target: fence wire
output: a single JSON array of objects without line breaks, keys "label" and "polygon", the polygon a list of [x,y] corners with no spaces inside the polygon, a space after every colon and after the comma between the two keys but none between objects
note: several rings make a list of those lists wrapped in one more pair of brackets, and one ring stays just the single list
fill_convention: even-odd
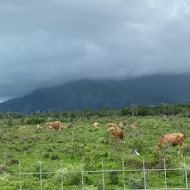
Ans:
[{"label": "fence wire", "polygon": [[[122,169],[114,170],[105,170],[104,167],[104,161],[102,158],[101,166],[102,170],[94,170],[92,171],[88,170],[84,170],[84,165],[82,161],[81,162],[81,171],[64,171],[63,166],[63,162],[61,162],[60,166],[60,170],[56,171],[44,172],[42,170],[42,163],[43,162],[39,161],[39,172],[22,172],[21,169],[21,163],[19,160],[18,168],[18,172],[14,173],[7,173],[5,172],[0,174],[0,176],[8,176],[6,175],[13,176],[18,175],[19,181],[19,188],[17,189],[22,190],[23,188],[22,181],[24,176],[35,175],[40,175],[39,180],[40,190],[43,190],[43,175],[52,174],[59,174],[60,176],[60,188],[61,190],[65,190],[64,183],[64,175],[69,174],[74,174],[78,173],[81,174],[81,188],[79,189],[85,190],[85,182],[84,178],[85,174],[90,174],[94,173],[103,175],[102,176],[102,190],[109,190],[109,188],[106,188],[105,178],[105,174],[110,174],[108,173],[114,172],[122,174],[123,186],[123,190],[175,190],[186,190],[190,189],[188,186],[188,171],[190,171],[190,168],[187,168],[185,157],[183,163],[184,167],[182,168],[170,168],[170,169],[166,167],[166,161],[164,158],[163,163],[163,168],[157,169],[151,169],[145,168],[145,162],[144,158],[143,161],[142,165],[143,165],[142,169],[125,169],[125,166],[124,159],[122,159]],[[168,187],[167,174],[170,171],[183,171],[184,175],[185,187],[171,188]],[[163,188],[159,187],[155,188],[147,188],[147,181],[148,175],[146,175],[150,172],[164,172],[164,178],[163,183],[165,187]],[[126,174],[131,172],[141,172],[143,177],[143,188],[140,189],[136,188],[127,188],[126,183],[127,180],[130,180],[126,178]]]}]

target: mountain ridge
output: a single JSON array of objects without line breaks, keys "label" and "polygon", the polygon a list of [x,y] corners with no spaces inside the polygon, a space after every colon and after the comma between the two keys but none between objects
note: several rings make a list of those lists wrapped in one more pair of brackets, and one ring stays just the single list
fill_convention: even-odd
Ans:
[{"label": "mountain ridge", "polygon": [[15,99],[9,100],[0,104],[0,112],[4,112],[11,111],[27,113],[39,111],[48,111],[71,110],[76,109],[81,110],[86,108],[91,109],[100,109],[103,107],[107,106],[114,109],[120,109],[133,104],[153,105],[157,105],[163,102],[168,103],[178,103],[190,100],[190,86],[188,85],[190,81],[190,75],[152,75],[148,76],[130,79],[118,81],[111,80],[107,80],[97,81],[86,79],[75,81],[71,81],[62,85],[46,88],[37,89],[30,93],[21,97]]}]

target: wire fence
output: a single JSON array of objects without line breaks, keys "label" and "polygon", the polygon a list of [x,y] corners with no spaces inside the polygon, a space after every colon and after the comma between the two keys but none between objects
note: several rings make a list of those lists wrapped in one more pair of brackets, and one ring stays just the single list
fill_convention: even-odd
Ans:
[{"label": "wire fence", "polygon": [[[143,165],[142,169],[125,169],[125,166],[124,159],[122,159],[122,169],[114,170],[105,170],[104,167],[104,161],[102,158],[101,165],[101,170],[94,170],[92,171],[84,170],[84,165],[82,161],[81,164],[81,170],[79,171],[64,171],[63,165],[63,161],[60,165],[60,170],[56,171],[52,171],[44,172],[42,169],[42,163],[43,162],[39,161],[39,172],[22,172],[21,167],[21,162],[19,162],[18,167],[18,172],[12,173],[7,173],[5,172],[0,174],[0,178],[2,176],[18,176],[19,186],[17,189],[22,190],[24,190],[23,184],[23,180],[24,176],[37,175],[39,176],[39,189],[42,190],[47,189],[44,186],[43,179],[44,181],[44,176],[48,174],[58,174],[60,178],[60,184],[59,189],[63,190],[67,190],[66,186],[64,186],[64,175],[71,174],[78,174],[82,177],[80,178],[81,182],[77,189],[81,189],[84,190],[86,189],[85,178],[85,174],[100,174],[102,183],[101,189],[104,190],[110,190],[107,186],[105,181],[106,179],[105,175],[113,172],[116,173],[120,173],[122,180],[122,187],[114,189],[117,190],[122,190],[120,189],[127,190],[164,190],[162,189],[171,190],[186,190],[190,189],[189,187],[188,180],[188,173],[190,170],[190,168],[187,167],[185,158],[184,157],[183,164],[183,168],[170,168],[170,169],[166,167],[166,161],[164,158],[163,163],[163,168],[157,169],[153,168],[151,169],[146,168],[145,160],[143,158],[143,162],[142,165]],[[149,173],[152,172],[163,172],[164,176],[163,181],[164,187],[159,187],[149,188],[147,184],[147,180],[149,177]],[[184,187],[175,187],[176,184],[171,185],[171,181],[168,186],[168,175],[167,177],[168,172],[171,172],[174,171],[182,172],[184,175],[183,174],[184,180],[184,184],[183,182]],[[143,187],[139,188],[134,188],[127,186],[127,181],[129,181],[128,177],[125,175],[130,173],[132,172],[134,174],[135,172],[143,174],[142,175],[142,181]],[[0,179],[0,189],[3,189],[3,187]],[[169,187],[169,185],[171,186],[173,187]]]}]

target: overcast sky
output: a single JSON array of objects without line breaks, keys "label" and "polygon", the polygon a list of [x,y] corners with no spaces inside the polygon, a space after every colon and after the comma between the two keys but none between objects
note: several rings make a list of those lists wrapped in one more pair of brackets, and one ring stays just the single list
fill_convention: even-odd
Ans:
[{"label": "overcast sky", "polygon": [[38,88],[51,86],[64,83],[71,80],[84,79],[121,79],[152,74],[163,73],[173,73],[178,74],[190,72],[190,0],[5,0],[0,2],[0,102],[11,98],[20,96]]}]

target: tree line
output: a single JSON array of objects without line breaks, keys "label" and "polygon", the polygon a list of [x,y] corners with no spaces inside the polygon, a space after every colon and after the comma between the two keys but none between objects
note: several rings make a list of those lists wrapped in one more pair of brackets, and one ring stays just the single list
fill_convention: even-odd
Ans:
[{"label": "tree line", "polygon": [[129,116],[133,117],[142,116],[158,116],[165,115],[163,116],[178,115],[180,114],[185,117],[190,117],[190,103],[170,104],[163,103],[161,104],[156,106],[156,105],[151,106],[137,105],[133,104],[129,107],[126,107],[122,109],[110,109],[109,107],[105,107],[100,110],[93,110],[89,109],[79,110],[66,111],[50,112],[43,111],[42,113],[38,111],[28,114],[29,115],[22,113],[16,112],[12,112],[0,113],[0,119],[28,119],[28,121],[31,117],[32,119],[36,118],[36,122],[34,123],[39,123],[44,121],[48,118],[52,118],[56,119],[67,118],[73,119],[80,118],[84,118],[88,119],[92,116],[102,117],[117,116]]}]

